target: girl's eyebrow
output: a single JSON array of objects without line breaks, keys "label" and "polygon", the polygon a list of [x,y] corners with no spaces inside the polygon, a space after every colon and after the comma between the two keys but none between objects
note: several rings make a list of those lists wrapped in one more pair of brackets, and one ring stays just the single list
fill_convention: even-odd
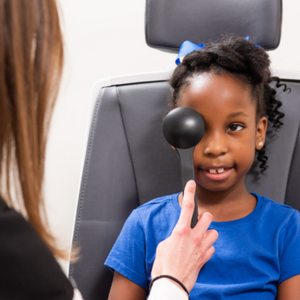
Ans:
[{"label": "girl's eyebrow", "polygon": [[242,116],[240,115],[248,117],[250,116],[243,112],[238,112],[234,113],[229,114],[228,118],[229,117],[233,117]]}]

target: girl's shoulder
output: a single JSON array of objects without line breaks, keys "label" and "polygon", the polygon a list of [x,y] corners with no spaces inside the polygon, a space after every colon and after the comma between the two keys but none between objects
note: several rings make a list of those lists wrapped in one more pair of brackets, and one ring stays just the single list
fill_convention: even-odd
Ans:
[{"label": "girl's shoulder", "polygon": [[299,212],[290,206],[287,205],[282,203],[277,202],[271,199],[266,196],[259,195],[254,193],[251,193],[254,195],[260,200],[264,202],[267,207],[267,208],[276,210],[288,213],[299,213]]},{"label": "girl's shoulder", "polygon": [[178,195],[181,193],[175,193],[177,194],[173,194],[160,197],[153,199],[141,205],[137,208],[135,209],[139,211],[139,212],[150,211],[154,210],[154,211],[159,209],[173,207],[176,202],[178,203]]},{"label": "girl's shoulder", "polygon": [[265,215],[266,217],[273,218],[276,220],[281,220],[284,222],[296,222],[300,224],[300,214],[298,211],[291,207],[285,204],[276,202],[273,200],[265,196],[261,196],[254,193],[253,193],[261,203],[262,211],[261,209],[261,214]]},{"label": "girl's shoulder", "polygon": [[178,219],[180,212],[180,207],[178,203],[178,197],[179,193],[175,193],[177,194],[173,194],[156,198],[134,209],[129,218],[132,221],[137,223],[142,224],[143,227],[152,226],[151,224],[161,223],[163,219],[164,220],[168,220],[169,223],[176,222]]}]

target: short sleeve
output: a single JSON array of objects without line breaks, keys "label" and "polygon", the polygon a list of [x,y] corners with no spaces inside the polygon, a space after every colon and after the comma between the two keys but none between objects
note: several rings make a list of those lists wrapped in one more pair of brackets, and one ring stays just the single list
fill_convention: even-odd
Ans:
[{"label": "short sleeve", "polygon": [[120,234],[111,251],[108,257],[105,262],[105,265],[121,274],[137,284],[147,290],[148,288],[148,284],[145,259],[146,255],[146,249],[144,229],[143,229],[138,212],[135,209],[128,218],[125,223]]},{"label": "short sleeve", "polygon": [[284,281],[296,275],[300,274],[300,254],[299,256],[300,250],[300,214],[298,211],[294,211],[291,215],[283,231],[283,243],[281,247],[280,260],[280,277],[278,283],[279,284]]}]

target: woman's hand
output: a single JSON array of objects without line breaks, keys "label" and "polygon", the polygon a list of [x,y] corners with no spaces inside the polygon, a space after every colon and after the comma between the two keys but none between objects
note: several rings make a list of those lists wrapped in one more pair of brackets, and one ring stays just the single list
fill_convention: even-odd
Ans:
[{"label": "woman's hand", "polygon": [[195,181],[189,181],[185,188],[180,217],[170,237],[165,240],[158,245],[155,259],[151,275],[154,278],[160,275],[170,275],[182,282],[189,291],[193,288],[198,276],[200,270],[205,263],[210,259],[214,252],[214,247],[211,245],[218,239],[218,233],[214,230],[207,230],[212,220],[212,215],[207,212],[199,216],[197,225],[193,229],[190,227],[194,206]]}]

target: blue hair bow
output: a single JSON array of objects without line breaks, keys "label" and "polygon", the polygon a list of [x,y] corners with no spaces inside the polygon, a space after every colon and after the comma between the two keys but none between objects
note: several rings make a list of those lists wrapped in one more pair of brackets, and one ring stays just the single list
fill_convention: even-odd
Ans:
[{"label": "blue hair bow", "polygon": [[206,45],[202,43],[197,45],[189,41],[184,41],[186,42],[183,42],[179,50],[178,55],[175,61],[176,65],[178,65],[180,64],[183,57],[192,52],[195,50],[200,50],[204,48],[205,46]]},{"label": "blue hair bow", "polygon": [[[248,35],[246,38],[245,36],[245,40],[248,41],[250,41],[248,40],[250,39]],[[252,43],[255,45],[259,47],[260,47],[259,44],[256,43]]]},{"label": "blue hair bow", "polygon": [[[177,57],[175,61],[176,65],[179,65],[181,62],[184,56],[196,50],[200,50],[204,48],[206,44],[202,43],[197,45],[187,40],[188,41],[183,42],[179,50]],[[244,38],[246,39],[244,40],[249,41],[249,36],[248,36]],[[257,46],[260,47],[257,43],[253,43]]]}]

